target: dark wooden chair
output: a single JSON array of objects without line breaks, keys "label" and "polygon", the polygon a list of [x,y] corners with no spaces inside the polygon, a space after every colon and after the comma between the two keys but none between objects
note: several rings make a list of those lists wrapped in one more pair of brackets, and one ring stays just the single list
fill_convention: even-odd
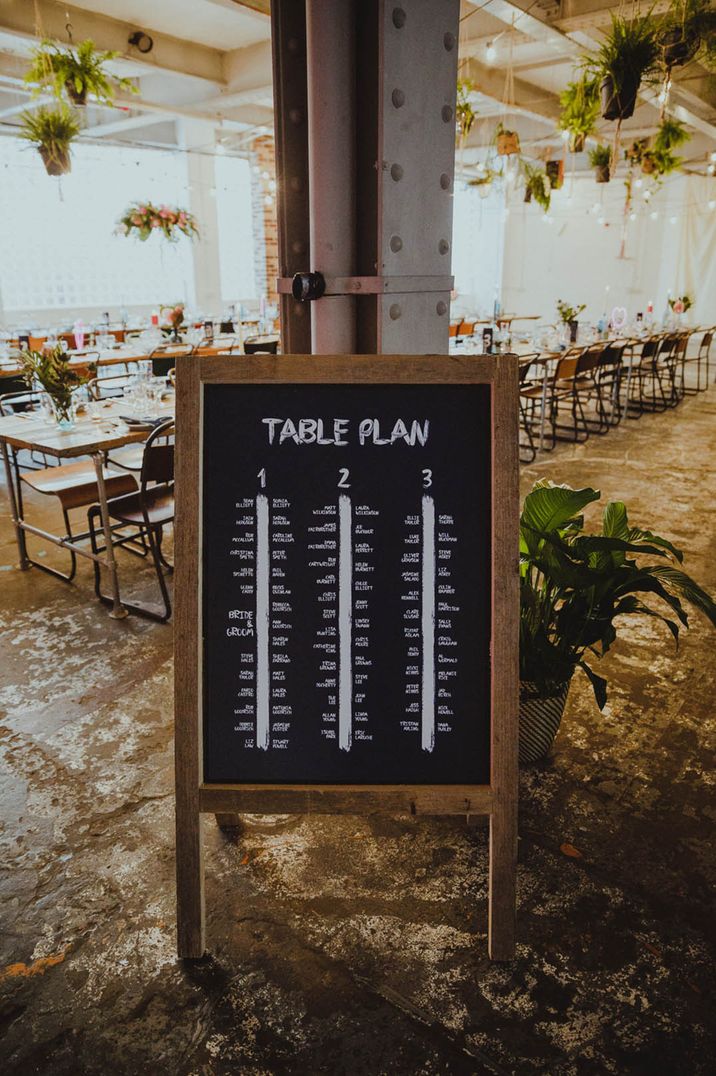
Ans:
[{"label": "dark wooden chair", "polygon": [[[165,622],[171,617],[171,603],[165,575],[174,569],[163,555],[162,544],[164,528],[171,524],[174,518],[174,419],[155,428],[145,443],[140,475],[139,488],[129,494],[111,499],[108,505],[112,532],[134,527],[135,535],[147,540],[156,573],[162,599],[161,608],[143,603],[122,601],[127,608],[151,619]],[[97,553],[105,549],[98,540],[102,533],[99,518],[99,506],[93,506],[88,513],[89,531],[93,552]],[[112,605],[112,598],[102,592],[100,566],[94,562],[95,594],[106,604]]]}]

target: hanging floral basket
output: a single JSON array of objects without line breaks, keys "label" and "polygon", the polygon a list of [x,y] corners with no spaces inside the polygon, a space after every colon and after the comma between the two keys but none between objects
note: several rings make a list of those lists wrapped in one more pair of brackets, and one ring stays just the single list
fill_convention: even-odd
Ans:
[{"label": "hanging floral basket", "polygon": [[116,230],[120,235],[136,235],[141,241],[145,241],[156,232],[171,242],[177,242],[182,234],[191,239],[199,236],[198,226],[193,215],[183,208],[165,205],[155,206],[150,201],[130,205],[121,218]]}]

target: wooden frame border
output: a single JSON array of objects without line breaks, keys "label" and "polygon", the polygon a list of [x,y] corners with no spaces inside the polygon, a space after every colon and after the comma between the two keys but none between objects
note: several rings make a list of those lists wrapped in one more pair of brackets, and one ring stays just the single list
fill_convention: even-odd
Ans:
[{"label": "wooden frame border", "polygon": [[[357,813],[407,810],[412,813],[490,815],[488,949],[491,959],[508,960],[514,956],[517,846],[519,581],[518,568],[519,469],[518,464],[518,365],[516,356],[258,356],[240,357],[187,357],[177,364],[177,491],[175,551],[175,737],[178,954],[185,958],[201,958],[205,948],[201,813]],[[218,383],[382,383],[398,384],[489,384],[492,388],[492,536],[491,770],[490,785],[203,785],[202,711],[201,685],[202,439],[203,384]]]}]

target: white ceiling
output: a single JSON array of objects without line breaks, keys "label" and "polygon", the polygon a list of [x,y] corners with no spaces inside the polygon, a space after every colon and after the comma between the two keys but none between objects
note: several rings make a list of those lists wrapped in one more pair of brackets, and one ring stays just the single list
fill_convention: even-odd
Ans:
[{"label": "white ceiling", "polygon": [[[72,0],[72,6],[135,24],[137,28],[155,31],[224,51],[244,47],[270,38],[270,24],[267,18],[231,0]],[[28,3],[32,0],[19,0]]]}]

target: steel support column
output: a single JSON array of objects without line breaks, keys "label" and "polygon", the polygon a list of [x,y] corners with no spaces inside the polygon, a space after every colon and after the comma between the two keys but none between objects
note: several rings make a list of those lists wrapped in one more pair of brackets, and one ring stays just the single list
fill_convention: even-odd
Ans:
[{"label": "steel support column", "polygon": [[[299,309],[288,294],[293,273],[319,270],[327,280],[326,295],[311,304],[313,353],[447,353],[449,324],[459,0],[305,0],[306,60],[301,84],[303,0],[274,0],[273,11],[277,154],[279,173],[279,233],[284,350],[297,352]],[[310,251],[300,235],[310,206]],[[303,100],[307,101],[308,124],[304,122]],[[303,183],[310,189],[305,201]]]}]

